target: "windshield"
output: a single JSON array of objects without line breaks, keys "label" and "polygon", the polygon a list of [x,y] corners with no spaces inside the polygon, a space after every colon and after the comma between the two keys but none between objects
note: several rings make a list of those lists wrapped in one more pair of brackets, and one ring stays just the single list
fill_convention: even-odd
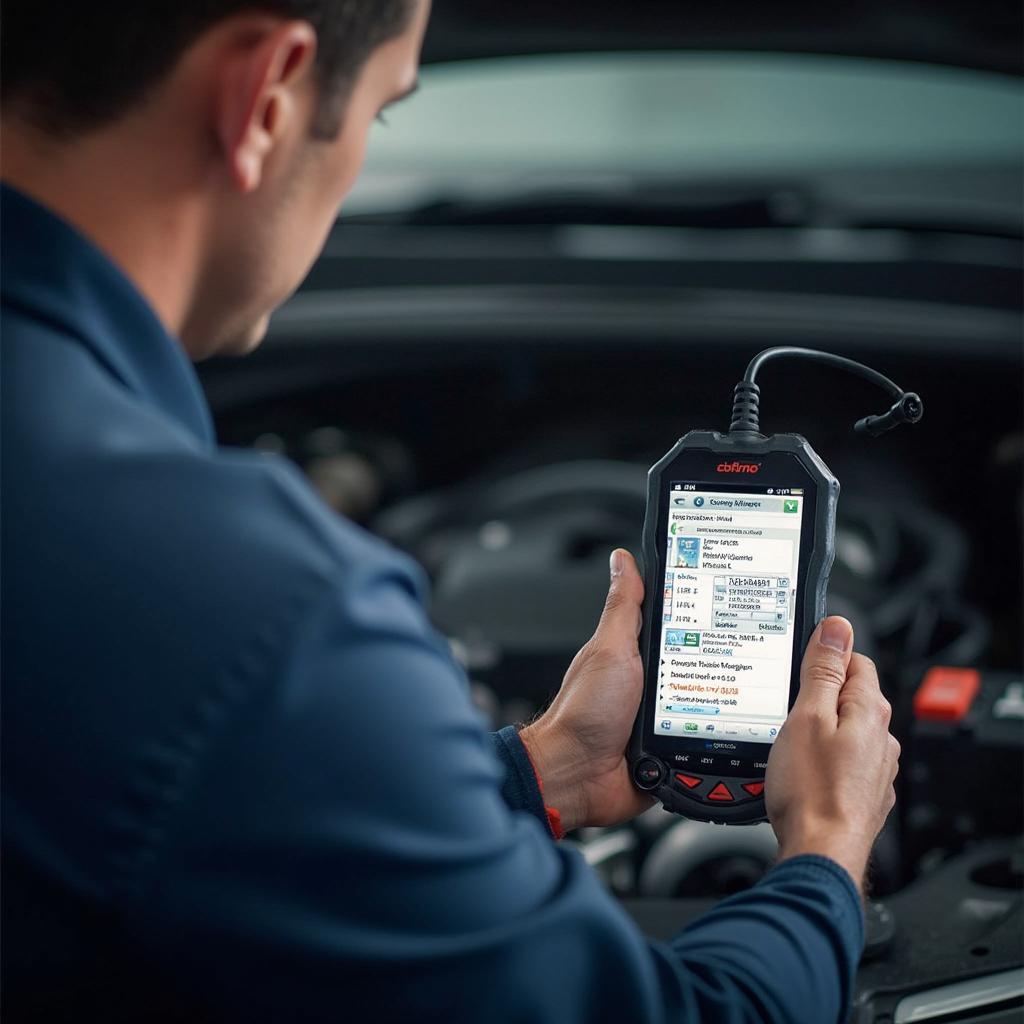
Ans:
[{"label": "windshield", "polygon": [[[1005,173],[984,186],[984,200],[1017,203],[1024,103],[1018,81],[995,73],[870,59],[777,54],[627,53],[491,59],[424,67],[420,92],[412,99],[384,115],[388,124],[375,127],[365,172],[344,210],[349,213],[402,209],[442,197],[462,197],[580,182],[610,189],[630,178],[647,177],[708,181],[717,176],[801,175],[832,170],[984,167]],[[930,187],[964,192],[964,185],[948,175]],[[976,179],[966,187],[978,191]]]}]

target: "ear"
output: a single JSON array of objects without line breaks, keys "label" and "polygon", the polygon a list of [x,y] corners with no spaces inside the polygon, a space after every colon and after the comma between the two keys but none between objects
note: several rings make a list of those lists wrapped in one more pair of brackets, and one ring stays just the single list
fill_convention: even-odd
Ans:
[{"label": "ear", "polygon": [[224,59],[217,87],[216,124],[217,137],[233,183],[243,193],[253,192],[259,186],[267,159],[297,115],[297,90],[308,78],[315,60],[316,32],[309,23],[301,21],[284,22],[262,19],[250,25]]}]

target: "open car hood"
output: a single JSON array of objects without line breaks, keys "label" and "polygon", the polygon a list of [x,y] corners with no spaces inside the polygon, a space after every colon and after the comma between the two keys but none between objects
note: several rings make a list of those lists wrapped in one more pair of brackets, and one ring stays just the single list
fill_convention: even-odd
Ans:
[{"label": "open car hood", "polygon": [[436,0],[423,54],[426,62],[558,52],[648,50],[711,50],[818,53],[909,60],[984,69],[1020,75],[1024,70],[1022,6],[1017,0],[977,0],[870,0],[858,4],[787,2],[764,4],[725,2],[686,3],[679,0]]}]

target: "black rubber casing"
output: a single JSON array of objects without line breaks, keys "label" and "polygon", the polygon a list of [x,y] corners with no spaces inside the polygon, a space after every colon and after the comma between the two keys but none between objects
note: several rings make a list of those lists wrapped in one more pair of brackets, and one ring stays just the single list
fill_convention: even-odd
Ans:
[{"label": "black rubber casing", "polygon": [[[733,773],[725,780],[738,799],[727,803],[708,803],[705,797],[720,779],[720,773],[702,774],[697,768],[668,764],[663,750],[656,754],[650,747],[666,743],[647,732],[648,712],[657,695],[657,657],[653,656],[651,644],[660,640],[660,623],[653,623],[655,596],[663,591],[665,570],[662,539],[658,531],[671,480],[710,480],[706,474],[694,476],[694,467],[709,461],[704,456],[726,456],[731,460],[762,463],[769,455],[774,466],[793,464],[789,481],[760,477],[758,484],[786,484],[799,477],[808,496],[813,488],[815,504],[811,523],[802,523],[801,553],[808,526],[813,530],[806,562],[802,553],[797,581],[798,637],[794,652],[789,702],[791,708],[798,690],[800,662],[809,637],[825,613],[827,582],[834,558],[835,518],[840,484],[802,436],[784,433],[767,437],[752,434],[734,435],[708,431],[692,431],[679,440],[667,454],[649,470],[641,568],[646,586],[640,649],[645,668],[644,693],[627,752],[633,784],[657,797],[666,809],[696,820],[727,824],[751,824],[766,820],[764,796],[750,797],[740,787],[765,780],[763,770],[744,773],[740,779]],[[690,793],[675,780],[675,772],[682,770],[703,782]],[[771,747],[763,745],[765,757]]]}]

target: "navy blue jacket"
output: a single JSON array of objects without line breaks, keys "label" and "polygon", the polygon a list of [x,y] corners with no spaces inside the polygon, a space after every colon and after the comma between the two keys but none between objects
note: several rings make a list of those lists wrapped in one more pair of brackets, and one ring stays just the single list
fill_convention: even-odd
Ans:
[{"label": "navy blue jacket", "polygon": [[792,858],[665,944],[647,942],[574,851],[552,840],[528,762],[514,731],[487,735],[467,696],[466,679],[423,613],[424,580],[412,562],[327,510],[291,464],[263,454],[218,448],[194,369],[125,275],[75,229],[24,196],[5,187],[2,202],[2,550],[4,991],[7,1020],[34,1009],[35,1019],[312,1021],[579,1022],[832,1022],[844,1017],[863,934],[859,898],[846,872],[822,857]]}]

